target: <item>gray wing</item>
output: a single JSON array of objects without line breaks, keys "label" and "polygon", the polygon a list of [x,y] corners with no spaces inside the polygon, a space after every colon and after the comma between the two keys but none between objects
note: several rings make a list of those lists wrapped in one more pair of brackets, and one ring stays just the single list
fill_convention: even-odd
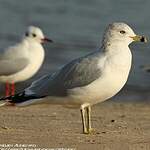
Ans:
[{"label": "gray wing", "polygon": [[92,82],[101,76],[101,71],[97,66],[99,58],[99,57],[91,55],[88,56],[84,57],[74,60],[53,74],[47,75],[36,81],[27,89],[25,90],[29,93],[33,93],[35,94],[45,96],[43,95],[56,96],[66,96],[67,94],[67,90],[72,88],[85,86]]},{"label": "gray wing", "polygon": [[11,75],[16,73],[24,69],[29,63],[28,59],[24,58],[19,58],[17,59],[6,59],[6,60],[4,59],[0,60],[0,76],[5,75]]}]

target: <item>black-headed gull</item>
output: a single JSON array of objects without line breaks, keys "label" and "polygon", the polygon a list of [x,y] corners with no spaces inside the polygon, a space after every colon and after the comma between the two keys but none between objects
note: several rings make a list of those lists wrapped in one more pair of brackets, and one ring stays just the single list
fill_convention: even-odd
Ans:
[{"label": "black-headed gull", "polygon": [[42,44],[43,43],[47,41],[50,42],[52,42],[53,41],[45,37],[41,29],[37,27],[33,26],[30,26],[25,33],[21,42],[16,44],[17,45],[12,46],[5,50],[3,54],[0,54],[0,82],[2,82],[6,83],[6,91],[5,95],[7,96],[16,94],[15,93],[15,83],[18,82],[24,81],[30,78],[38,71],[41,66],[43,62],[45,53]]}]

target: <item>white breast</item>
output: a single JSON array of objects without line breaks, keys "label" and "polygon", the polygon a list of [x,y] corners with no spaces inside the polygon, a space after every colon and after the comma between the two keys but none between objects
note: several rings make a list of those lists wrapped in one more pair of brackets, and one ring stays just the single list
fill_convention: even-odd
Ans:
[{"label": "white breast", "polygon": [[42,64],[44,59],[44,51],[43,47],[39,44],[35,45],[30,45],[29,49],[30,49],[29,55],[28,59],[29,57],[29,62],[30,62],[28,66],[23,70],[22,71],[17,73],[18,74],[14,74],[14,80],[18,81],[17,82],[26,80],[30,78],[38,71]]},{"label": "white breast", "polygon": [[19,52],[15,53],[18,55],[15,56],[14,54],[14,57],[21,58],[27,58],[29,61],[28,65],[22,70],[19,71],[14,74],[6,76],[0,77],[3,78],[8,82],[17,82],[24,81],[30,78],[38,71],[42,64],[44,59],[44,54],[45,56],[44,50],[41,44],[40,44],[36,42],[31,44],[32,43],[27,43],[27,41],[23,43],[25,45],[22,48],[22,53],[19,49]]}]

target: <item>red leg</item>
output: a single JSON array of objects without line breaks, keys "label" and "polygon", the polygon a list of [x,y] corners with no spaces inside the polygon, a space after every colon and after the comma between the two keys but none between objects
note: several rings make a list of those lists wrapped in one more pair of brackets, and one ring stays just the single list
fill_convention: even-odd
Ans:
[{"label": "red leg", "polygon": [[7,98],[10,94],[10,86],[8,82],[6,82],[5,87],[5,95]]},{"label": "red leg", "polygon": [[11,95],[15,95],[15,83],[12,83],[11,86]]}]

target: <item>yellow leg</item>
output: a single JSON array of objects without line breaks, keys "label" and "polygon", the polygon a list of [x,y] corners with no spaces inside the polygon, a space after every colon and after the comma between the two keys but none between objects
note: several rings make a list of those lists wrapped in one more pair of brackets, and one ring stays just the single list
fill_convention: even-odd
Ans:
[{"label": "yellow leg", "polygon": [[91,126],[91,107],[89,103],[84,103],[86,104],[81,105],[81,113],[82,121],[83,129],[83,133],[88,134],[90,134],[93,130]]},{"label": "yellow leg", "polygon": [[81,110],[81,115],[83,128],[83,133],[87,134],[88,132],[86,125],[85,111],[85,108],[82,107]]},{"label": "yellow leg", "polygon": [[89,105],[87,108],[87,119],[88,131],[91,129],[91,107]]},{"label": "yellow leg", "polygon": [[88,134],[92,133],[94,130],[91,126],[91,107],[90,104],[87,108],[87,120],[88,130]]}]

